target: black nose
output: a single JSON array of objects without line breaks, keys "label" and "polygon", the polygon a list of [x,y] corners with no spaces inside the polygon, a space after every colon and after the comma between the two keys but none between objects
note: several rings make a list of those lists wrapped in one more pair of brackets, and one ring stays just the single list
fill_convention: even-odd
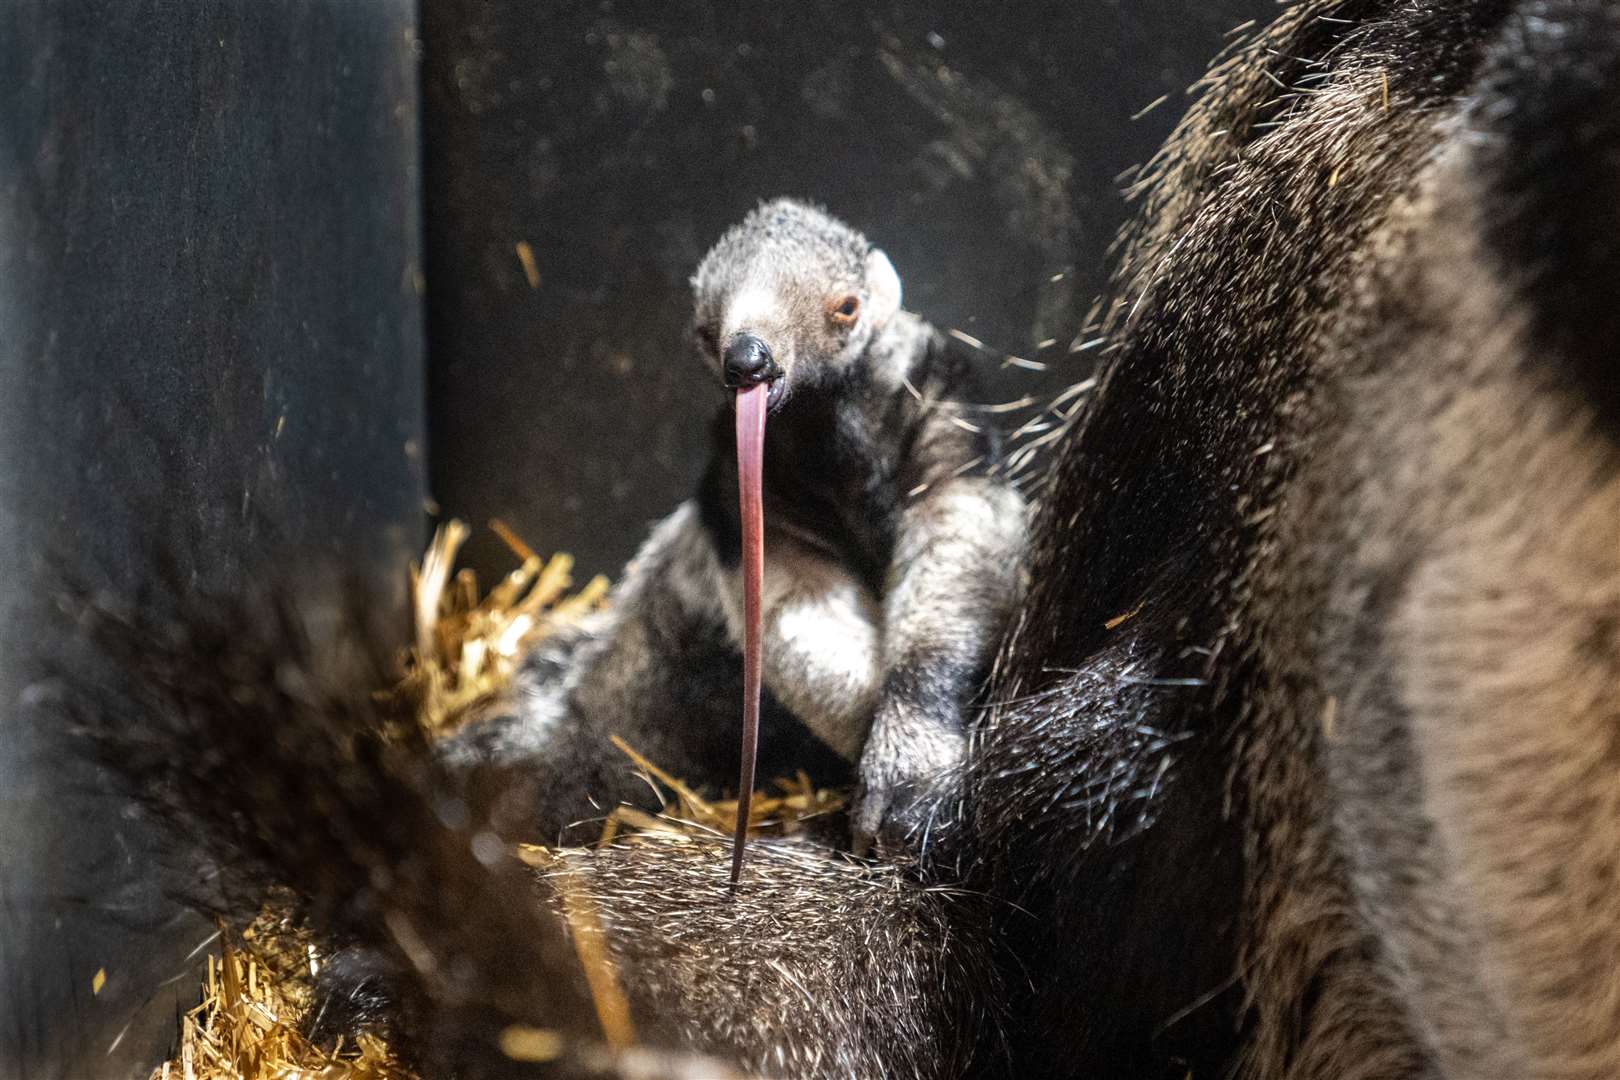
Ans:
[{"label": "black nose", "polygon": [[770,350],[764,341],[752,334],[741,333],[732,337],[723,352],[723,383],[729,387],[743,387],[767,381],[774,376],[775,370]]}]

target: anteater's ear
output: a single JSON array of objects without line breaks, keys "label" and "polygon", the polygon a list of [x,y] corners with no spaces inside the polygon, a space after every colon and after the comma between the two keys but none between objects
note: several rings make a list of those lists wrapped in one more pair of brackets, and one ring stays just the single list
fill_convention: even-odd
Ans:
[{"label": "anteater's ear", "polygon": [[884,327],[901,307],[901,282],[891,262],[883,251],[873,248],[866,259],[867,312],[872,326],[875,330]]}]

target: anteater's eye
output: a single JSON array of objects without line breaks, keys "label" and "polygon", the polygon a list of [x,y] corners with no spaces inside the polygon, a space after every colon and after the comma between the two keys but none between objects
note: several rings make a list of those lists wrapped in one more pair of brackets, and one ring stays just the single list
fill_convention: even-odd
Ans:
[{"label": "anteater's eye", "polygon": [[718,355],[718,334],[716,329],[711,325],[706,324],[695,327],[694,332],[695,337],[701,348],[711,355]]},{"label": "anteater's eye", "polygon": [[835,324],[848,327],[854,323],[858,315],[860,303],[858,297],[852,294],[848,294],[834,299],[828,305],[829,317]]}]

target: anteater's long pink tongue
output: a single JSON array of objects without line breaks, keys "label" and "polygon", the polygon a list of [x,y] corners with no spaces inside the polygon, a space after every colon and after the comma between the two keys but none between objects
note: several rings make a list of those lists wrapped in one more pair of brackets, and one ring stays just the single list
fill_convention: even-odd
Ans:
[{"label": "anteater's long pink tongue", "polygon": [[759,732],[762,632],[761,596],[764,548],[762,494],[762,465],[768,386],[758,384],[738,390],[736,397],[736,433],[744,589],[743,698],[743,733],[741,767],[730,883],[734,892],[741,873],[754,781]]}]

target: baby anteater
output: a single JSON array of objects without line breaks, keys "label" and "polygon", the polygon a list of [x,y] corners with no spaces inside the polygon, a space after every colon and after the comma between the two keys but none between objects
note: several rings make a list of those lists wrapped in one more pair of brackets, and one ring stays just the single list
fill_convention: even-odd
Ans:
[{"label": "baby anteater", "polygon": [[[962,715],[1019,589],[1026,516],[1021,497],[998,472],[998,440],[987,426],[967,420],[971,362],[919,317],[901,309],[901,283],[887,256],[854,230],[801,201],[777,200],[760,206],[719,240],[694,275],[693,344],[726,387],[766,384],[771,417],[765,444],[764,499],[767,556],[763,592],[765,768],[818,767],[822,776],[858,759],[857,844],[878,835],[926,840],[929,828],[948,818],[964,743]],[[715,419],[713,453],[696,495],[658,525],[630,564],[608,611],[534,658],[504,709],[474,723],[451,746],[454,760],[522,782],[546,840],[595,809],[650,797],[607,739],[616,733],[669,770],[695,782],[728,783],[736,774],[743,621],[735,437],[728,404]]]}]

